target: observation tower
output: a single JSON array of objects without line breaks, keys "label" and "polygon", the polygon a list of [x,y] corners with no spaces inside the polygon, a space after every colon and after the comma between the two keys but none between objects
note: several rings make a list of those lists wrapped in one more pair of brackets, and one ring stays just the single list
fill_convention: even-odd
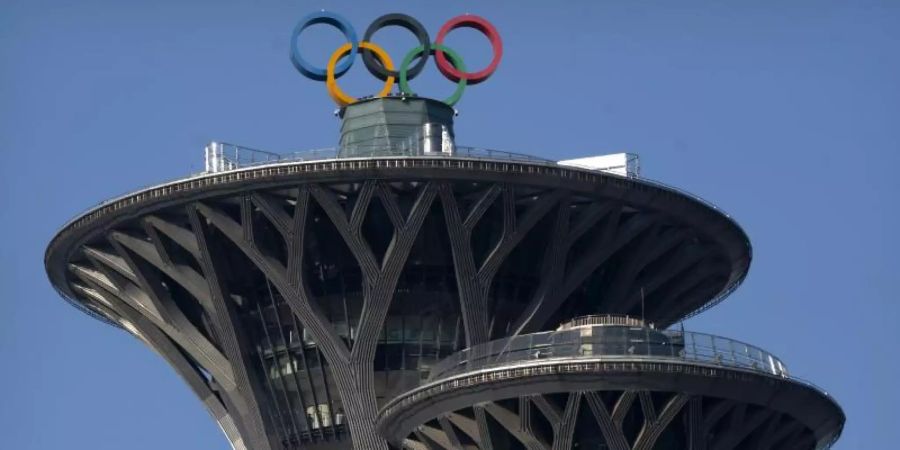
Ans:
[{"label": "observation tower", "polygon": [[[817,386],[792,377],[782,361],[764,350],[735,340],[671,327],[721,301],[743,281],[752,259],[749,239],[737,223],[714,206],[690,194],[641,177],[635,156],[622,154],[563,161],[457,145],[453,121],[458,94],[444,102],[414,95],[408,85],[432,54],[440,70],[461,88],[484,81],[496,68],[503,48],[499,36],[487,20],[467,15],[448,20],[433,43],[416,19],[397,13],[378,18],[359,42],[351,26],[337,15],[322,12],[302,20],[292,36],[292,62],[305,76],[324,81],[340,109],[340,136],[336,148],[280,155],[217,142],[205,148],[206,171],[108,200],[67,223],[51,241],[44,260],[51,282],[66,300],[95,318],[129,332],[162,356],[201,399],[236,450],[409,448],[414,450],[601,449],[622,450],[825,449],[839,437],[845,418],[837,402]],[[299,34],[311,24],[336,25],[348,38],[324,70],[311,67],[295,50]],[[461,57],[442,44],[445,34],[463,25],[486,33],[495,51],[490,68],[466,73]],[[349,98],[336,84],[357,54],[388,89],[368,99]],[[412,31],[422,43],[397,67],[372,39],[382,26],[400,26]]]}]

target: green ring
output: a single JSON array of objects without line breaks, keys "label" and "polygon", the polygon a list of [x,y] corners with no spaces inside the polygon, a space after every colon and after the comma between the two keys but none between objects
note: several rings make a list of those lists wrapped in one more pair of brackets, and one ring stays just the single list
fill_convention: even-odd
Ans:
[{"label": "green ring", "polygon": [[[412,95],[416,95],[411,89],[408,82],[407,75],[408,68],[414,58],[424,52],[424,46],[420,45],[409,52],[403,60],[399,70],[399,85],[401,93]],[[429,55],[433,55],[435,50],[439,50],[448,55],[451,62],[456,69],[462,72],[466,71],[462,58],[455,52],[444,45],[436,44],[431,44],[429,52]],[[451,96],[442,101],[450,106],[454,106],[461,98],[467,84],[467,80],[461,77],[457,84],[457,88]]]}]

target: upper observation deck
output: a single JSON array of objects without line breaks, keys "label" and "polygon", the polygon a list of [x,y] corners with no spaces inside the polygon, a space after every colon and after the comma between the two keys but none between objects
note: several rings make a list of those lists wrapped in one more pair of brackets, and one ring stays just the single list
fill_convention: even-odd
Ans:
[{"label": "upper observation deck", "polygon": [[[84,246],[108,245],[106,233],[119,226],[136,231],[149,216],[181,216],[186,205],[208,202],[240,203],[239,197],[259,193],[293,205],[290,190],[302,184],[323,186],[336,193],[338,202],[350,202],[366,181],[384,183],[398,195],[427,183],[448,184],[464,215],[460,220],[472,221],[473,264],[489,261],[490,247],[505,239],[512,241],[501,257],[519,258],[500,268],[496,276],[509,284],[492,284],[492,290],[521,288],[515,303],[494,307],[526,311],[520,318],[506,318],[510,332],[533,332],[567,319],[554,313],[571,304],[575,314],[613,313],[638,315],[643,304],[647,319],[663,327],[716,304],[734,290],[745,277],[752,256],[749,239],[737,223],[717,207],[689,193],[640,176],[635,155],[627,154],[560,162],[518,153],[455,145],[446,130],[425,125],[423,133],[385,143],[349,143],[333,148],[281,154],[214,142],[205,148],[205,172],[152,186],[100,203],[66,224],[49,245],[45,260],[53,285],[75,305],[103,320],[92,301],[73,290],[70,264],[84,258]],[[485,217],[475,228],[474,213]],[[499,336],[497,329],[483,333]]]}]

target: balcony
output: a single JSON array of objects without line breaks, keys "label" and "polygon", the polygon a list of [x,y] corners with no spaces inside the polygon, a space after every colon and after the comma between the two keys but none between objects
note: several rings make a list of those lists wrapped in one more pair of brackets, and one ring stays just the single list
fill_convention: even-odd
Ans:
[{"label": "balcony", "polygon": [[501,367],[513,367],[538,362],[549,362],[553,360],[580,360],[584,359],[612,361],[621,360],[651,360],[655,362],[684,362],[751,371],[784,378],[789,378],[788,370],[777,357],[759,348],[736,340],[708,334],[675,330],[657,330],[647,326],[641,326],[630,319],[610,322],[613,324],[597,324],[594,320],[577,319],[555,331],[536,333],[488,342],[461,351],[439,362],[432,369],[429,380],[433,381],[450,378],[456,375]]}]

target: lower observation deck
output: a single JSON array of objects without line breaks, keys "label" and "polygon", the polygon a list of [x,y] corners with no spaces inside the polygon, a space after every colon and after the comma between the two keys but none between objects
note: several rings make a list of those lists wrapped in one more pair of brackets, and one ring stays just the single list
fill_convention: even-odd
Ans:
[{"label": "lower observation deck", "polygon": [[813,385],[790,377],[780,359],[756,347],[722,337],[682,331],[658,331],[644,326],[614,325],[587,325],[556,331],[524,335],[473,346],[442,361],[433,368],[429,381],[389,402],[379,414],[379,431],[396,445],[414,449],[437,448],[508,448],[511,444],[532,449],[568,448],[649,449],[825,449],[839,436],[844,420],[843,412],[833,399]]}]

